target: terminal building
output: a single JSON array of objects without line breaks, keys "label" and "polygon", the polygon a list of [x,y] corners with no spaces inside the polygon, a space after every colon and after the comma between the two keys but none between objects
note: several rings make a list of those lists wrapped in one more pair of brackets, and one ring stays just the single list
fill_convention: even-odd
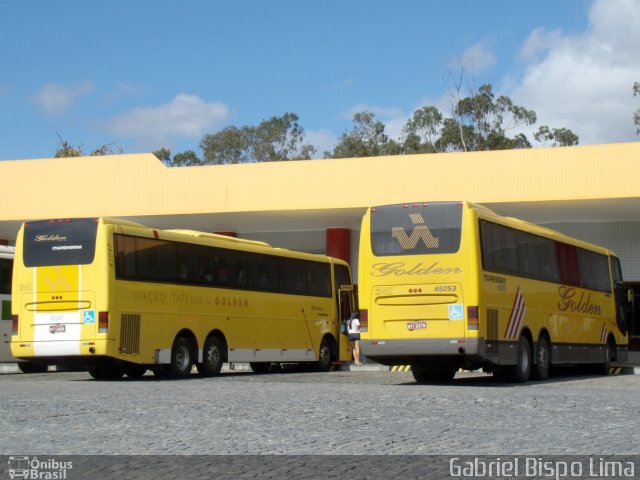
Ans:
[{"label": "terminal building", "polygon": [[620,257],[626,282],[640,285],[640,142],[629,143],[517,150],[376,157],[169,168],[152,154],[0,161],[0,244],[13,245],[20,225],[25,220],[105,216],[128,219],[151,227],[192,229],[264,241],[274,246],[339,257],[349,261],[356,277],[360,219],[368,206],[398,203],[463,200],[481,204],[501,214],[520,218],[611,249]]}]

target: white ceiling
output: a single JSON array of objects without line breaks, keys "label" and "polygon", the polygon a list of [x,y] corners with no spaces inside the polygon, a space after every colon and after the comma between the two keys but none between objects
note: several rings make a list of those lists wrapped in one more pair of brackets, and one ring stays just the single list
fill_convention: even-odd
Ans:
[{"label": "white ceiling", "polygon": [[[360,220],[366,208],[346,208],[344,209],[310,210],[303,211],[295,210],[270,212],[202,213],[183,215],[121,217],[152,227],[161,229],[178,228],[192,229],[209,232],[236,232],[240,235],[248,233],[289,231],[320,231],[333,227],[347,228],[359,231]],[[485,203],[484,205],[500,214],[516,217],[534,223],[541,224],[595,222],[640,222],[640,197],[631,199],[585,200],[550,202]],[[0,221],[0,239],[8,239],[12,244],[16,236],[21,222],[11,221]]]}]

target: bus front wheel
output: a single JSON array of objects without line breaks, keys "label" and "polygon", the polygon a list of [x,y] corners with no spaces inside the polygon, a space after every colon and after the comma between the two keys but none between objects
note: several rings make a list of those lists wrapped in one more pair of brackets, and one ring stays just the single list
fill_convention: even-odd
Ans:
[{"label": "bus front wheel", "polygon": [[222,368],[224,362],[223,343],[216,337],[210,337],[205,342],[203,354],[203,362],[197,365],[198,372],[201,376],[208,377],[214,376],[219,374]]},{"label": "bus front wheel", "polygon": [[517,346],[517,363],[514,365],[507,366],[507,377],[510,382],[517,383],[523,383],[528,381],[531,375],[532,363],[532,357],[530,344],[526,337],[521,336]]},{"label": "bus front wheel", "polygon": [[615,345],[610,339],[605,346],[604,357],[603,363],[597,364],[594,369],[594,373],[597,375],[608,376],[610,373],[610,368],[612,360],[615,354]]},{"label": "bus front wheel", "polygon": [[331,342],[326,338],[324,338],[321,343],[318,360],[316,364],[317,370],[321,372],[326,372],[330,371],[332,366],[333,360],[333,355],[331,346]]}]

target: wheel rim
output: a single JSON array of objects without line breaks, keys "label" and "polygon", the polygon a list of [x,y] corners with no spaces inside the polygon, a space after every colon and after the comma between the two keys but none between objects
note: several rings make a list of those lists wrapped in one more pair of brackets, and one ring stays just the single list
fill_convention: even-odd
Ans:
[{"label": "wheel rim", "polygon": [[190,354],[189,350],[186,346],[182,345],[176,349],[175,358],[175,363],[179,370],[184,371],[189,368],[190,358]]},{"label": "wheel rim", "polygon": [[220,360],[220,350],[213,345],[212,345],[208,348],[207,353],[207,361],[208,365],[212,368],[214,368],[219,364]]}]

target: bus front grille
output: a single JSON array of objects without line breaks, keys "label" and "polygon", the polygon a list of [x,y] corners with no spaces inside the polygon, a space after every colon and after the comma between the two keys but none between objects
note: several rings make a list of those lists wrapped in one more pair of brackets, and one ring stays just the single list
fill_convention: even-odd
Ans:
[{"label": "bus front grille", "polygon": [[122,314],[121,319],[120,345],[119,350],[121,354],[127,354],[132,355],[139,354],[140,336],[140,314]]}]

